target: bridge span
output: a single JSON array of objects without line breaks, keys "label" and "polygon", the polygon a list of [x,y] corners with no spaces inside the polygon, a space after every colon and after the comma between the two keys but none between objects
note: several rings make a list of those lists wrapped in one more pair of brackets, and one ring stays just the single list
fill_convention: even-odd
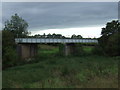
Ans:
[{"label": "bridge span", "polygon": [[35,56],[36,54],[37,56],[38,48],[38,44],[51,43],[59,43],[63,45],[63,48],[60,48],[59,46],[60,52],[62,49],[62,54],[66,56],[71,55],[78,52],[79,48],[78,50],[79,45],[78,47],[75,43],[87,43],[85,44],[89,43],[96,44],[98,43],[98,40],[94,39],[65,39],[49,38],[15,38],[15,41],[17,45],[17,52],[19,57],[20,55],[20,58],[25,59],[27,59]]},{"label": "bridge span", "polygon": [[63,39],[49,38],[16,38],[15,41],[17,43],[37,43],[35,44],[42,43],[98,43],[98,40],[94,39]]}]

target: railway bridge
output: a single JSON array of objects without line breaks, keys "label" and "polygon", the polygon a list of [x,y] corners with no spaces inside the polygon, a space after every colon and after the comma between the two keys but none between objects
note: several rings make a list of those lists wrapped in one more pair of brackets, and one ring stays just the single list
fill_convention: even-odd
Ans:
[{"label": "railway bridge", "polygon": [[66,39],[61,38],[63,39],[51,38],[15,38],[15,41],[17,45],[17,52],[20,57],[20,58],[25,59],[33,57],[37,54],[38,48],[38,44],[54,43],[58,44],[59,43],[63,45],[64,46],[63,53],[66,57],[67,56],[71,53],[75,53],[75,49],[76,49],[75,43],[87,43],[85,44],[90,43],[97,44],[98,42],[98,40],[96,39],[68,39],[64,38]]}]

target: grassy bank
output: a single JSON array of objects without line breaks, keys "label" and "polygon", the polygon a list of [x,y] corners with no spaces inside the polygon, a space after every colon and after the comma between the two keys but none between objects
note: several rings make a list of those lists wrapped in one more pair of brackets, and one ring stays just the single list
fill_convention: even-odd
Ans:
[{"label": "grassy bank", "polygon": [[84,56],[75,56],[63,57],[57,56],[58,51],[59,53],[59,49],[57,46],[45,45],[40,45],[39,48],[38,56],[36,59],[32,59],[37,61],[37,63],[33,62],[30,63],[32,64],[27,64],[10,68],[3,71],[3,88],[113,88],[118,87],[118,59],[120,58],[114,57],[109,57],[93,55],[92,56],[91,52],[94,47],[88,46],[89,47],[85,46],[83,47],[84,51],[87,54]]},{"label": "grassy bank", "polygon": [[24,65],[22,66],[13,67],[3,71],[3,88],[26,88],[67,88],[78,88],[97,87],[95,88],[101,87],[105,87],[109,88],[118,87],[118,67],[117,62],[119,61],[115,58],[106,57],[100,56],[89,56],[85,57],[60,57],[62,58],[55,57],[43,60],[38,63]]}]

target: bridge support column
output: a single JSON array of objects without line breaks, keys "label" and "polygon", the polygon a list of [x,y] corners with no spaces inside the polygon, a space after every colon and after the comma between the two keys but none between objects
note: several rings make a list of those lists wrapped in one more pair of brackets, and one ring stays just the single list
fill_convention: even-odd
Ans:
[{"label": "bridge support column", "polygon": [[37,44],[18,44],[17,47],[17,52],[20,58],[22,59],[26,59],[34,57],[37,53]]},{"label": "bridge support column", "polygon": [[69,44],[63,44],[61,49],[60,47],[60,51],[63,51],[59,53],[63,53],[61,54],[65,56],[73,55],[74,54],[76,49],[75,44],[71,43]]}]

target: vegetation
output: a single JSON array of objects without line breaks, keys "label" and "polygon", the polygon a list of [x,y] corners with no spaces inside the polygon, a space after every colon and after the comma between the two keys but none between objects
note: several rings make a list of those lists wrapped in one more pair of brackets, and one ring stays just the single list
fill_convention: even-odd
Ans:
[{"label": "vegetation", "polygon": [[[120,46],[119,48],[120,42],[120,24],[118,21],[114,21],[107,23],[106,27],[102,29],[101,35],[102,35],[99,39],[99,44],[93,47],[93,43],[89,44],[73,44],[74,48],[75,47],[70,56],[66,57],[62,55],[64,47],[63,44],[59,44],[39,45],[39,50],[38,55],[25,61],[21,60],[17,57],[16,50],[16,45],[14,39],[17,37],[29,37],[50,38],[68,38],[66,37],[65,37],[60,34],[52,34],[44,35],[46,34],[41,35],[29,36],[27,35],[29,34],[27,30],[28,24],[27,22],[16,14],[12,16],[10,21],[6,21],[4,29],[2,31],[3,35],[2,36],[3,48],[2,46],[3,63],[2,67],[6,69],[4,70],[3,71],[3,88],[56,88],[88,88],[94,87],[98,88],[100,87],[117,88],[118,86],[118,61],[120,58]],[[73,34],[71,38],[82,38],[81,34],[77,36]],[[109,56],[113,56],[114,57],[109,57]],[[21,65],[22,66],[17,66],[17,65]],[[16,64],[16,67],[12,67],[15,66]],[[7,68],[10,67],[12,68]]]},{"label": "vegetation", "polygon": [[65,38],[67,37],[60,35],[62,34],[54,34],[56,33],[50,34],[50,32],[47,36],[45,33],[43,35],[37,34],[33,36],[30,37],[42,38]]},{"label": "vegetation", "polygon": [[[3,45],[2,49],[3,53],[2,52],[3,58],[2,57],[3,61],[3,69],[9,67],[19,64],[20,59],[19,61],[18,58],[18,57],[16,53],[16,49],[17,47],[15,43],[15,38],[19,37],[17,38],[19,38],[23,37],[21,38],[26,37],[31,37],[46,38],[68,38],[64,36],[63,36],[60,34],[55,34],[55,33],[51,35],[52,34],[44,35],[46,34],[41,35],[39,34],[32,36],[27,36],[31,33],[27,31],[28,24],[24,19],[19,16],[17,15],[19,14],[14,14],[16,15],[11,16],[11,19],[6,21],[5,24],[5,25],[2,31],[2,41]],[[75,36],[77,35],[72,35],[71,39],[72,38],[82,38],[82,36],[81,35]],[[14,57],[14,61],[13,59]]]},{"label": "vegetation", "polygon": [[[93,55],[85,56],[79,56],[81,57],[74,56],[64,57],[56,56],[58,50],[55,46],[41,45],[41,50],[40,48],[39,54],[41,54],[39,58],[37,63],[33,63],[20,66],[13,67],[5,70],[3,72],[3,88],[117,88],[118,86],[118,61],[120,58],[120,57],[110,57]],[[86,47],[85,45],[84,50],[86,52],[92,52],[93,47]]]},{"label": "vegetation", "polygon": [[[91,56],[84,58],[85,57],[77,58],[79,57],[67,58],[53,58],[34,64],[30,64],[19,67],[21,66],[19,66],[3,71],[3,88],[44,88],[85,88],[108,88],[117,88],[118,86],[118,81],[117,83],[118,78],[117,67],[117,62],[114,60],[110,58],[102,57],[90,57]],[[109,62],[104,61],[107,59]]]},{"label": "vegetation", "polygon": [[20,37],[26,37],[28,33],[27,29],[28,25],[28,23],[23,19],[16,14],[15,15],[11,17],[11,20],[7,20],[5,23],[5,26],[2,31],[2,59],[3,63],[2,67],[3,69],[6,68],[13,66],[14,66],[19,63],[20,60],[18,58],[16,52],[16,47],[17,49],[15,42],[15,38],[19,36]]},{"label": "vegetation", "polygon": [[120,22],[118,21],[116,21],[112,20],[114,21],[110,22],[107,23],[105,28],[102,28],[101,36],[102,35],[98,40],[99,40],[99,43],[102,48],[102,49],[106,55],[113,56],[120,56],[120,46],[119,48],[120,42]]},{"label": "vegetation", "polygon": [[76,35],[74,34],[70,37],[74,39],[79,39],[83,37],[80,35]]},{"label": "vegetation", "polygon": [[17,56],[16,51],[15,52],[16,48],[14,40],[14,37],[12,33],[8,30],[3,30],[2,33],[2,45],[3,43],[2,50],[2,65],[3,69],[8,67],[16,65],[14,64],[17,63],[17,58],[18,60]]},{"label": "vegetation", "polygon": [[28,36],[30,37],[43,38],[57,38],[61,39],[62,38],[66,38],[71,39],[69,38],[75,39],[79,39],[84,38],[80,35],[76,35],[74,34],[70,37],[66,37],[60,34],[54,34],[56,33],[50,34],[50,32],[47,36],[45,33],[43,35],[37,34],[33,36]]},{"label": "vegetation", "polygon": [[11,16],[11,20],[7,20],[5,23],[5,26],[3,30],[8,30],[12,32],[15,38],[16,37],[23,37],[27,36],[28,32],[27,30],[28,24],[27,22],[16,14],[13,16]]}]

